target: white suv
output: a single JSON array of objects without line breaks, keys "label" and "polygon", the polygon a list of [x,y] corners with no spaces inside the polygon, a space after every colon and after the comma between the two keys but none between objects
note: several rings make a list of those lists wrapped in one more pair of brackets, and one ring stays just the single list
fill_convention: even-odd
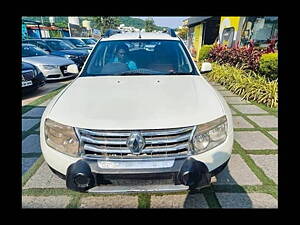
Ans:
[{"label": "white suv", "polygon": [[[182,40],[176,36],[172,29],[165,33],[129,33],[108,35],[100,40],[92,51],[78,77],[56,96],[51,101],[44,112],[40,125],[40,140],[43,156],[53,172],[66,180],[66,185],[69,189],[82,192],[109,193],[147,192],[159,192],[178,191],[201,188],[210,184],[211,177],[222,171],[230,159],[233,142],[233,129],[231,111],[223,98],[202,76]],[[211,71],[211,65],[204,62],[201,73]]]}]

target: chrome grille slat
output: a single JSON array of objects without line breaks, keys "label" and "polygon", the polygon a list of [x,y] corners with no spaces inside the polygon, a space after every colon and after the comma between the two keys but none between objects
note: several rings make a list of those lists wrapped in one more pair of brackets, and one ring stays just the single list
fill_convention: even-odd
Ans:
[{"label": "chrome grille slat", "polygon": [[149,136],[163,136],[179,134],[190,131],[192,131],[193,127],[186,127],[188,128],[183,128],[169,129],[163,130],[147,131],[141,131],[141,134],[146,137]]},{"label": "chrome grille slat", "polygon": [[107,145],[126,145],[126,140],[110,139],[104,139],[100,140],[98,139],[92,138],[85,136],[83,136],[81,137],[82,141],[94,144]]},{"label": "chrome grille slat", "polygon": [[96,131],[84,129],[80,129],[80,133],[87,135],[99,136],[110,137],[128,137],[130,134],[130,132],[116,132],[106,131],[108,132],[100,131]]},{"label": "chrome grille slat", "polygon": [[[110,147],[104,147],[106,148],[96,146],[91,144],[85,144],[84,150],[92,151],[100,153],[120,154],[131,154],[131,151],[126,148]],[[169,152],[177,151],[182,149],[186,149],[188,146],[188,144],[179,144],[171,146],[165,148],[161,147],[147,147],[141,151],[141,154],[145,153],[148,154],[152,153]]]},{"label": "chrome grille slat", "polygon": [[131,151],[125,148],[121,149],[123,148],[117,148],[119,147],[115,148],[112,147],[108,148],[103,148],[99,147],[89,144],[85,144],[84,149],[90,151],[101,153],[105,153],[118,154],[122,153],[125,154],[130,154],[131,152]]},{"label": "chrome grille slat", "polygon": [[[185,128],[168,129],[160,130],[154,130],[150,131],[150,130],[141,131],[142,136],[146,137],[149,136],[162,136],[173,135],[182,133],[190,131],[192,131],[193,127],[189,127]],[[80,132],[83,134],[96,136],[115,137],[121,136],[122,137],[128,137],[130,134],[130,132],[126,131],[100,131],[84,129],[80,129]]]},{"label": "chrome grille slat", "polygon": [[179,144],[175,146],[171,147],[169,146],[165,148],[160,147],[160,148],[151,147],[149,148],[146,147],[142,152],[143,153],[153,153],[166,152],[170,152],[177,151],[182,149],[186,149],[188,146],[188,144],[184,143],[186,144]]},{"label": "chrome grille slat", "polygon": [[143,150],[141,150],[140,155],[135,155],[134,158],[155,157],[167,157],[171,156],[180,157],[190,154],[189,149],[189,144],[194,126],[191,127],[155,130],[134,130],[130,131],[126,130],[118,130],[114,131],[108,130],[101,130],[81,129],[77,128],[77,132],[79,136],[83,155],[93,155],[93,157],[116,157],[121,159],[124,158],[131,157],[132,153],[127,146],[127,139],[133,131],[139,131],[145,140],[145,146]]},{"label": "chrome grille slat", "polygon": [[147,138],[146,140],[146,144],[152,144],[150,145],[157,144],[166,144],[180,142],[187,140],[190,138],[190,134],[188,133],[189,134],[185,134],[185,135],[173,138],[168,138],[170,137],[166,138]]}]

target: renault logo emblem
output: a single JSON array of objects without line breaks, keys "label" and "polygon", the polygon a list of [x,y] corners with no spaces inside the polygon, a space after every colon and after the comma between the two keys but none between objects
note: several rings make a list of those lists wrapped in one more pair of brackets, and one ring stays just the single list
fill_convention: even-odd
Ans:
[{"label": "renault logo emblem", "polygon": [[132,132],[128,138],[127,141],[127,146],[130,150],[132,153],[137,155],[140,154],[145,145],[145,141],[140,132]]}]

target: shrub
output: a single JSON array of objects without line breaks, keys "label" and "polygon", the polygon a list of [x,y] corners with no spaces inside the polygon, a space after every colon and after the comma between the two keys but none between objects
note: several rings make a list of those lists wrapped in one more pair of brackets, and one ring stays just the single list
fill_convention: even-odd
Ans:
[{"label": "shrub", "polygon": [[217,82],[225,86],[229,90],[236,94],[241,95],[242,99],[251,100],[260,103],[264,104],[270,107],[278,107],[278,84],[277,80],[272,81],[268,81],[265,77],[257,75],[254,71],[251,75],[247,72],[237,68],[227,65],[229,64],[220,65],[213,63],[213,71],[207,74],[207,78],[212,81]]},{"label": "shrub", "polygon": [[267,79],[272,80],[276,80],[278,77],[278,53],[270,53],[268,54],[263,54],[260,59],[259,62],[259,73],[267,78]]},{"label": "shrub", "polygon": [[226,64],[247,70],[251,70],[255,72],[257,72],[259,68],[259,60],[264,51],[263,50],[259,50],[251,47],[245,47],[247,46],[239,47],[229,48],[223,45],[215,45],[211,50],[209,54],[209,57],[210,61],[216,62],[220,64]]},{"label": "shrub", "polygon": [[203,45],[200,50],[199,52],[199,56],[198,61],[204,60],[208,58],[209,57],[209,53],[210,51],[213,47],[213,45]]}]

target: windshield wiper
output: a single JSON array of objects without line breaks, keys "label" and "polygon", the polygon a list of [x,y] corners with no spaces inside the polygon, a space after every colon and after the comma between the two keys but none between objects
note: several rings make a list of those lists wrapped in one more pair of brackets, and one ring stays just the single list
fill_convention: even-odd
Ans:
[{"label": "windshield wiper", "polygon": [[190,72],[174,72],[176,71],[165,74],[167,75],[191,75],[194,73]]},{"label": "windshield wiper", "polygon": [[119,74],[122,75],[150,75],[154,73],[150,73],[148,70],[147,72],[141,71],[133,70],[131,71],[126,71]]},{"label": "windshield wiper", "polygon": [[123,76],[124,75],[151,75],[148,73],[141,73],[133,72],[135,73],[125,72],[127,73],[123,73],[119,74]]}]

